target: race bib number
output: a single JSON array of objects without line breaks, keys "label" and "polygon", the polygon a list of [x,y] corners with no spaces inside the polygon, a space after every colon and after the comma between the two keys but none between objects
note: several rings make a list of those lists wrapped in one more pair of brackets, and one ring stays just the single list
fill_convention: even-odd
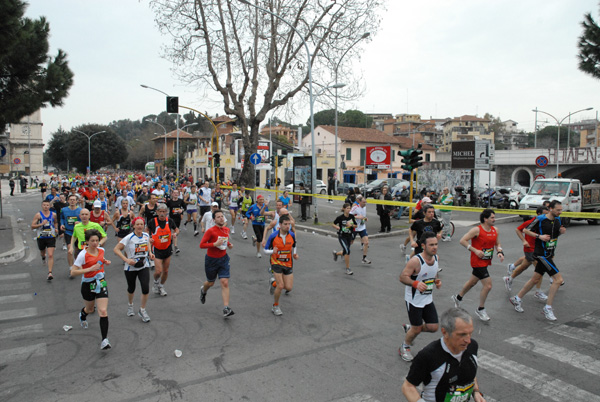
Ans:
[{"label": "race bib number", "polygon": [[173,215],[181,214],[182,213],[182,209],[180,208],[173,208],[171,212],[172,212]]},{"label": "race bib number", "polygon": [[228,237],[219,236],[217,241],[224,239],[224,241],[218,248],[222,250],[226,250],[228,245]]},{"label": "race bib number", "polygon": [[458,387],[453,391],[447,393],[444,402],[466,402],[470,400],[474,388],[474,384],[470,384],[470,385],[462,387]]},{"label": "race bib number", "polygon": [[482,249],[483,254],[484,254],[482,258],[484,260],[488,260],[492,259],[494,250],[495,249],[492,248],[488,249]]},{"label": "race bib number", "polygon": [[134,251],[135,253],[135,255],[144,255],[148,252],[149,248],[149,247],[148,243],[140,243],[142,244],[137,244]]},{"label": "race bib number", "polygon": [[557,244],[557,239],[552,239],[546,242],[546,249],[549,250],[554,250],[556,248]]},{"label": "race bib number", "polygon": [[290,260],[290,251],[282,251],[278,253],[277,260],[283,262],[289,262]]},{"label": "race bib number", "polygon": [[238,201],[238,197],[233,197],[235,198],[232,198],[231,202],[233,203],[237,203]]},{"label": "race bib number", "polygon": [[255,219],[256,222],[261,223],[265,222],[265,217],[261,215],[259,217],[258,215]]},{"label": "race bib number", "polygon": [[121,228],[123,230],[128,230],[130,229],[130,225],[128,224],[124,225],[122,225]]},{"label": "race bib number", "polygon": [[170,239],[170,236],[165,234],[166,235],[160,235],[159,238],[160,243],[168,243]]},{"label": "race bib number", "polygon": [[78,218],[74,216],[69,216],[67,219],[68,226],[69,225],[74,225],[78,220]]},{"label": "race bib number", "polygon": [[434,288],[435,283],[435,279],[433,278],[429,279],[426,279],[423,281],[427,287],[427,288],[424,292],[420,292],[424,295],[432,294],[432,292]]}]

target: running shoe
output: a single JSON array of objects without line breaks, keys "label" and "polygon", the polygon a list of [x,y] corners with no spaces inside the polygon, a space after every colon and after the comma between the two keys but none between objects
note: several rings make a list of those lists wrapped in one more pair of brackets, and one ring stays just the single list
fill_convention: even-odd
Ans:
[{"label": "running shoe", "polygon": [[512,304],[517,312],[522,313],[524,312],[524,309],[522,308],[522,304],[521,300],[516,297],[518,296],[514,296],[509,298],[510,303]]},{"label": "running shoe", "polygon": [[253,235],[252,238],[252,245],[255,246],[256,246],[257,239],[256,236]]},{"label": "running shoe", "polygon": [[204,292],[204,286],[201,286],[200,293],[200,300],[202,304],[205,304],[206,300],[206,292]]},{"label": "running shoe", "polygon": [[62,250],[65,251],[69,250],[68,249],[66,245],[67,244],[63,244]]},{"label": "running shoe", "polygon": [[407,253],[407,255],[405,255],[405,262],[408,263],[410,259],[410,257]]},{"label": "running shoe", "polygon": [[457,295],[452,295],[451,298],[453,301],[456,308],[460,308],[460,304],[461,302],[462,301],[458,300]]},{"label": "running shoe", "polygon": [[47,280],[50,281],[54,279],[52,273],[48,273]]},{"label": "running shoe", "polygon": [[145,309],[140,309],[138,312],[138,314],[141,318],[144,323],[146,323],[150,322],[150,318],[148,314]]},{"label": "running shoe", "polygon": [[404,244],[400,244],[400,250],[402,254],[405,254],[406,250],[406,246]]},{"label": "running shoe", "polygon": [[346,274],[349,275],[353,275],[353,271],[350,270],[350,268],[346,268]]},{"label": "running shoe", "polygon": [[46,257],[42,257],[42,264],[45,265],[46,263]]},{"label": "running shoe", "polygon": [[365,258],[363,258],[362,261],[363,264],[371,264],[371,261]]},{"label": "running shoe", "polygon": [[410,330],[411,326],[410,324],[403,324],[402,326],[406,334],[409,330]]},{"label": "running shoe", "polygon": [[281,316],[283,314],[279,306],[277,305],[276,307],[275,304],[272,308],[272,311],[275,316]]},{"label": "running shoe", "polygon": [[485,321],[489,321],[490,319],[485,309],[485,308],[481,310],[477,309],[475,311],[480,320]]},{"label": "running shoe", "polygon": [[223,309],[223,314],[226,319],[228,317],[234,315],[234,313],[232,309],[228,306]]},{"label": "running shoe", "polygon": [[451,241],[451,237],[449,236],[445,236],[447,237],[443,237],[442,240],[444,242],[449,242]]},{"label": "running shoe", "polygon": [[159,282],[155,280],[153,283],[153,292],[156,294],[160,294],[159,287]]},{"label": "running shoe", "polygon": [[293,290],[286,290],[285,293],[285,295],[289,295],[292,291]]},{"label": "running shoe", "polygon": [[338,259],[338,256],[336,251],[334,250],[332,251],[333,255],[333,259],[335,263]]},{"label": "running shoe", "polygon": [[176,246],[174,248],[176,254],[179,254],[180,253],[180,249]]},{"label": "running shoe", "polygon": [[507,269],[508,267],[507,271],[510,276],[512,273],[515,269],[516,268],[514,264],[510,263],[511,264],[507,264]]},{"label": "running shoe", "polygon": [[557,320],[553,312],[553,310],[551,306],[549,306],[547,305],[543,307],[543,314],[544,314],[546,319],[553,321]]},{"label": "running shoe", "polygon": [[83,329],[88,329],[88,324],[87,320],[83,319],[82,314],[80,311],[79,316],[80,324]]},{"label": "running shoe", "polygon": [[410,348],[410,346],[402,344],[400,348],[399,349],[399,353],[402,359],[405,361],[409,362],[413,360],[413,357]]},{"label": "running shoe", "polygon": [[275,291],[276,287],[276,282],[274,278],[270,278],[270,294],[273,295]]},{"label": "running shoe", "polygon": [[262,256],[260,252],[258,252],[256,256],[258,257],[256,258],[262,258]]},{"label": "running shoe", "polygon": [[165,290],[163,285],[161,285],[163,284],[159,285],[159,288],[158,286],[160,296],[167,296],[167,294],[166,290]]},{"label": "running shoe", "polygon": [[109,338],[106,338],[102,340],[101,345],[101,350],[106,350],[111,348],[111,345],[108,339]]},{"label": "running shoe", "polygon": [[[551,276],[550,279],[550,284],[553,284],[554,280]],[[564,279],[560,286],[563,286],[565,284]]]},{"label": "running shoe", "polygon": [[246,233],[244,230],[241,234],[241,235],[243,239],[247,239],[248,238]]},{"label": "running shoe", "polygon": [[196,230],[194,233],[194,237],[198,236],[199,235],[199,231]]},{"label": "running shoe", "polygon": [[135,315],[134,308],[133,304],[129,304],[131,305],[128,305],[127,314],[127,316],[133,316]]},{"label": "running shoe", "polygon": [[230,232],[231,234],[235,234],[235,229],[232,225]]},{"label": "running shoe", "polygon": [[513,280],[510,276],[505,276],[503,278],[505,285],[507,291],[510,293]]},{"label": "running shoe", "polygon": [[548,298],[548,297],[545,293],[540,291],[536,291],[534,295],[534,297],[542,301],[546,301]]}]

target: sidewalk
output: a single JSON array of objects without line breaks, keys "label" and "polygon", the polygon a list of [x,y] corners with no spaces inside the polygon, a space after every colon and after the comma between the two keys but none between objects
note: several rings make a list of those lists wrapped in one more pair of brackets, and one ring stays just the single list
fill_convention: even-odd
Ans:
[{"label": "sidewalk", "polygon": [[26,193],[20,193],[20,187],[15,188],[14,196],[10,196],[9,180],[2,180],[1,185],[2,196],[1,200],[2,204],[2,217],[0,217],[0,263],[11,263],[22,259],[25,255],[25,246],[19,228],[17,220],[13,213],[12,208],[9,204],[18,203],[19,198],[24,197],[31,197],[35,193],[39,193],[39,189],[27,189]]}]

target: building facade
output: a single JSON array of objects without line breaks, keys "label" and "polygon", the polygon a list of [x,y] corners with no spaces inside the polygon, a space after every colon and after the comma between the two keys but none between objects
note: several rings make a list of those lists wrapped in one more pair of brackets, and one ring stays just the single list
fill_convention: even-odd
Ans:
[{"label": "building facade", "polygon": [[43,124],[41,120],[41,109],[31,115],[24,118],[17,124],[11,124],[0,139],[0,173],[5,174],[13,174],[22,173],[29,176],[34,176],[43,174],[43,150],[44,146],[42,134]]},{"label": "building facade", "polygon": [[495,138],[493,132],[491,132],[489,128],[490,120],[469,115],[465,115],[451,119],[448,119],[443,125],[443,140],[441,148],[441,151],[446,152],[450,152],[452,142],[461,141],[490,140],[493,144]]}]

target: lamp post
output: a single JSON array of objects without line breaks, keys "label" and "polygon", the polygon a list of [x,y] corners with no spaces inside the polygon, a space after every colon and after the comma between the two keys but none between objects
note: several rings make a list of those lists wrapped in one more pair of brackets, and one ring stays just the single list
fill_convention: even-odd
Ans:
[{"label": "lamp post", "polygon": [[[335,156],[335,171],[337,179],[339,181],[338,168],[339,168],[338,163],[338,93],[337,89],[341,87],[336,87],[335,94],[335,146],[334,150]],[[342,60],[349,51],[351,49],[359,42],[364,39],[370,36],[370,32],[365,32],[362,36],[349,46],[347,50],[343,53],[335,67],[334,71],[335,75],[335,85],[338,85],[338,70]],[[342,87],[346,85],[343,83]],[[336,191],[337,194],[337,188]]]},{"label": "lamp post", "polygon": [[91,138],[99,134],[104,133],[107,131],[102,131],[89,135],[81,131],[74,129],[70,130],[84,135],[88,138],[88,168],[90,173],[91,171]]},{"label": "lamp post", "polygon": [[558,178],[559,172],[559,156],[560,142],[559,144],[560,138],[560,128],[563,121],[569,118],[573,115],[580,112],[584,111],[588,111],[594,109],[591,107],[583,109],[570,113],[569,114],[559,121],[556,117],[549,113],[540,110],[536,108],[536,109],[532,110],[533,112],[546,114],[547,115],[551,117],[556,121],[558,126],[557,141],[556,167],[556,175]]},{"label": "lamp post", "polygon": [[184,125],[180,130],[178,127],[177,136],[177,142],[176,146],[177,150],[176,160],[177,178],[177,182],[179,182],[179,168],[180,170],[179,161],[179,132],[187,127],[196,125],[199,123],[191,123],[186,125]]},{"label": "lamp post", "polygon": [[[314,125],[314,111],[313,107],[314,105],[313,90],[312,67],[310,50],[307,43],[304,39],[302,34],[289,22],[277,14],[259,6],[253,4],[246,0],[237,0],[247,5],[255,8],[273,16],[289,26],[298,36],[302,40],[307,56],[307,64],[309,88],[310,112],[311,137],[312,153],[311,157],[312,161],[312,168],[311,172],[312,180],[312,186],[311,190],[312,194],[316,194],[316,163],[315,148]],[[314,223],[318,223],[318,203],[315,203],[314,219]]]},{"label": "lamp post", "polygon": [[164,145],[164,150],[163,169],[163,175],[164,177],[165,168],[167,157],[167,132],[165,127],[155,121],[148,119],[143,120],[146,122],[152,123],[159,126],[163,129],[164,133],[164,140],[165,138]]}]

